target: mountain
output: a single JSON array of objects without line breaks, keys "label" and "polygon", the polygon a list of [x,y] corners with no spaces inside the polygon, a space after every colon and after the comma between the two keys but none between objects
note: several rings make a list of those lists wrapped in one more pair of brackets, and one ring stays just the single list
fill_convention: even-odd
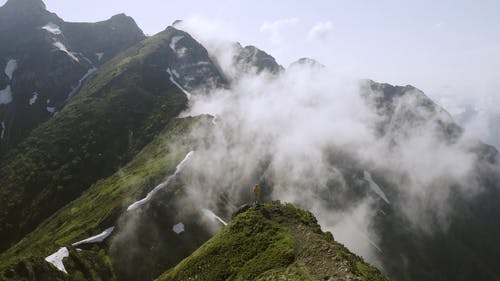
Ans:
[{"label": "mountain", "polygon": [[314,216],[309,212],[295,208],[294,205],[275,202],[243,207],[227,226],[192,254],[170,270],[161,275],[157,280],[203,280],[207,281],[226,280],[387,280],[376,268],[369,265],[334,240],[332,234],[322,232]]},{"label": "mountain", "polygon": [[81,87],[86,79],[93,74],[104,63],[120,52],[144,39],[144,35],[133,19],[123,14],[117,15],[105,21],[94,23],[74,23],[66,22],[54,14],[47,11],[43,2],[39,0],[10,0],[0,8],[0,67],[1,71],[0,76],[0,156],[18,144],[38,125],[49,119],[62,109]]},{"label": "mountain", "polygon": [[[183,33],[170,27],[164,31],[133,46],[103,65],[58,114],[32,131],[27,138],[0,160],[1,169],[0,174],[0,226],[0,235],[4,238],[0,244],[0,249],[5,249],[33,229],[42,221],[67,203],[75,199],[85,190],[98,179],[109,176],[130,160],[140,149],[154,138],[168,122],[186,108],[189,95],[180,84],[186,81],[187,86],[216,81],[223,81],[208,57],[206,50],[188,36],[179,41],[189,56],[185,57],[179,54],[172,46]],[[178,83],[176,72],[184,74],[185,69],[178,66],[179,62],[186,62],[193,75],[188,77],[181,77]]]},{"label": "mountain", "polygon": [[325,68],[325,66],[319,62],[313,59],[309,58],[301,58],[296,61],[290,64],[291,65],[287,68],[290,69],[299,68],[303,67],[307,67],[315,69],[321,69]]},{"label": "mountain", "polygon": [[254,73],[258,74],[264,71],[266,71],[271,74],[278,74],[284,70],[284,68],[276,62],[276,60],[270,55],[254,46],[248,46],[242,47],[240,43],[235,43],[233,46],[235,50],[235,55],[233,61],[235,67],[239,73]]},{"label": "mountain", "polygon": [[[183,280],[190,278],[203,280],[238,279],[283,280],[385,280],[381,273],[332,239],[332,234],[323,233],[312,214],[289,205],[273,202],[237,209],[252,198],[247,184],[226,181],[230,174],[262,184],[264,202],[284,195],[276,193],[271,163],[276,160],[272,152],[253,163],[245,163],[244,169],[228,169],[227,175],[208,173],[195,177],[193,171],[226,166],[213,155],[224,154],[227,150],[208,151],[221,135],[229,149],[240,141],[226,122],[241,120],[224,120],[222,116],[202,115],[187,117],[182,113],[199,98],[215,89],[231,91],[235,78],[266,73],[265,85],[298,69],[311,71],[312,76],[322,75],[326,68],[318,62],[307,58],[300,59],[284,70],[271,55],[255,47],[235,44],[230,75],[213,54],[186,32],[170,26],[158,34],[146,38],[131,18],[121,14],[99,23],[68,23],[47,11],[43,2],[36,0],[9,0],[0,11],[0,159],[0,280]],[[314,195],[312,199],[285,195],[298,207],[314,211],[319,221],[342,217],[364,202],[369,202],[369,229],[350,230],[351,237],[374,253],[366,258],[393,280],[497,280],[500,272],[496,265],[500,257],[498,218],[500,214],[500,173],[497,149],[474,139],[464,139],[463,130],[447,112],[414,86],[397,86],[363,79],[358,90],[372,117],[364,122],[375,134],[369,149],[357,151],[347,145],[323,144],[320,160],[335,177],[320,187],[305,184],[297,187]],[[470,162],[471,176],[454,182],[447,173],[431,181],[442,160],[447,157],[452,163]],[[386,164],[404,157],[415,159],[412,167]],[[189,201],[194,186],[201,186],[199,201]],[[348,223],[361,228],[360,215],[355,213]],[[359,157],[376,149],[384,151],[375,158]],[[312,173],[292,173],[295,178],[306,180]],[[423,150],[413,140],[433,142]],[[448,197],[437,205],[433,199],[447,192]],[[227,161],[243,161],[249,156],[245,146],[243,156]],[[353,252],[362,253],[356,245],[345,243]],[[322,98],[307,104],[313,111]],[[418,219],[426,220],[425,229],[414,222]],[[415,176],[414,170],[425,166],[425,171]],[[408,215],[408,209],[417,206],[418,212]],[[458,152],[467,154],[471,159],[456,157]],[[210,185],[214,180],[222,189],[212,189]],[[311,117],[306,126],[317,127]],[[416,192],[418,201],[408,201]],[[256,112],[267,109],[264,103]],[[237,92],[227,99],[237,98]]]},{"label": "mountain", "polygon": [[[12,247],[0,254],[0,269],[22,262],[30,264],[30,259],[35,257],[43,259],[63,247],[69,247],[76,242],[100,233],[112,226],[116,226],[111,238],[102,243],[89,244],[96,248],[105,250],[113,265],[113,269],[120,280],[153,279],[191,253],[212,236],[205,226],[198,224],[199,216],[193,207],[194,214],[182,214],[176,207],[176,202],[180,202],[184,198],[181,183],[176,180],[170,188],[158,191],[151,202],[136,210],[127,211],[128,206],[144,198],[175,171],[176,167],[190,150],[195,149],[199,144],[188,141],[189,132],[195,127],[205,127],[209,130],[212,118],[207,115],[194,118],[177,118],[170,120],[163,130],[126,165],[109,177],[97,181],[78,198],[63,207],[46,219],[33,231]],[[179,220],[183,221],[189,231],[180,236],[170,230]]]}]

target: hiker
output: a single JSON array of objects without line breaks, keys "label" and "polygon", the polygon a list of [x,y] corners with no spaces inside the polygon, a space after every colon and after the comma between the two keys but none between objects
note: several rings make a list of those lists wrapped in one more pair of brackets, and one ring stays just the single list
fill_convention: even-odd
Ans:
[{"label": "hiker", "polygon": [[255,201],[253,202],[258,203],[260,202],[261,191],[261,188],[257,183],[253,188],[253,192],[255,196]]}]

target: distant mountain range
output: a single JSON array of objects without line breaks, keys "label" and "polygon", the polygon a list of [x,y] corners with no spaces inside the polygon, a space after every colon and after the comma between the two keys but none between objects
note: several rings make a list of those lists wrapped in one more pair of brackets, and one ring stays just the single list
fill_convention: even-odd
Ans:
[{"label": "distant mountain range", "polygon": [[[123,14],[95,23],[70,23],[48,11],[41,0],[9,0],[0,10],[0,112],[0,280],[206,280],[387,280],[379,271],[335,241],[331,234],[323,233],[312,213],[275,202],[238,208],[251,199],[224,193],[212,195],[218,207],[208,211],[186,201],[189,182],[178,176],[198,148],[207,147],[215,136],[218,116],[202,115],[185,117],[180,114],[189,108],[192,97],[209,96],[214,89],[231,89],[236,80],[247,75],[268,74],[265,79],[275,79],[296,68],[308,67],[319,73],[327,68],[319,62],[304,57],[285,69],[269,54],[255,47],[231,43],[235,52],[232,61],[236,73],[228,74],[222,63],[191,35],[174,25],[153,36],[145,36],[133,19]],[[375,246],[381,272],[394,280],[500,280],[500,223],[500,173],[497,149],[475,139],[459,147],[474,155],[474,180],[481,192],[472,197],[456,184],[440,183],[452,189],[446,228],[439,227],[440,218],[432,205],[422,205],[420,216],[430,217],[432,232],[416,228],[400,209],[405,195],[397,182],[404,182],[409,177],[384,168],[372,169],[349,152],[332,147],[325,151],[325,162],[344,176],[347,191],[335,183],[328,183],[325,192],[316,194],[332,213],[342,213],[361,200],[369,197],[377,207],[373,228],[380,240]],[[464,132],[445,111],[414,86],[397,86],[366,80],[359,82],[361,97],[378,118],[373,122],[377,137],[387,139],[388,146],[397,151],[400,140],[427,123],[443,147],[457,145]],[[271,201],[273,181],[267,178],[264,162],[261,173],[254,176],[269,192],[263,199]],[[190,204],[191,211],[179,210],[179,204]],[[200,133],[193,138],[193,127]]]}]

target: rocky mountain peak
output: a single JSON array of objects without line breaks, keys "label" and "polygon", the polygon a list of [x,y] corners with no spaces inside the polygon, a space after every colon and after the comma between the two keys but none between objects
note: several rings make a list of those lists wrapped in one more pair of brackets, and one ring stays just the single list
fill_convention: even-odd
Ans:
[{"label": "rocky mountain peak", "polygon": [[282,66],[277,63],[274,57],[252,45],[247,46],[243,47],[237,42],[234,46],[236,49],[236,53],[234,61],[238,69],[239,68],[241,72],[248,72],[252,69],[258,73],[263,71],[267,71],[273,74],[277,74],[284,70]]},{"label": "rocky mountain peak", "polygon": [[2,7],[6,9],[24,10],[25,11],[30,10],[41,11],[39,10],[45,11],[46,7],[43,1],[41,0],[8,0],[4,6]]},{"label": "rocky mountain peak", "polygon": [[304,57],[305,58],[301,58],[291,64],[290,64],[289,68],[292,68],[298,66],[305,66],[313,68],[325,68],[325,65],[324,65],[317,61],[313,59]]}]

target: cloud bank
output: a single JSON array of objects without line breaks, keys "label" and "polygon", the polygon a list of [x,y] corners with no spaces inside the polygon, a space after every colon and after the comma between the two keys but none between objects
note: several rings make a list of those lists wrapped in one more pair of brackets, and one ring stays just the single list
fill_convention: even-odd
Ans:
[{"label": "cloud bank", "polygon": [[318,41],[326,40],[330,34],[333,29],[333,23],[330,21],[325,21],[323,22],[319,22],[312,27],[309,31],[307,36],[308,40],[320,40]]}]

